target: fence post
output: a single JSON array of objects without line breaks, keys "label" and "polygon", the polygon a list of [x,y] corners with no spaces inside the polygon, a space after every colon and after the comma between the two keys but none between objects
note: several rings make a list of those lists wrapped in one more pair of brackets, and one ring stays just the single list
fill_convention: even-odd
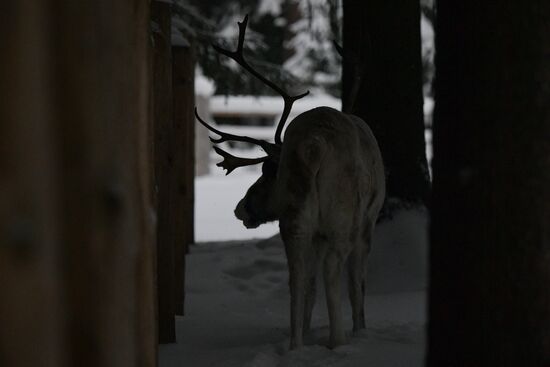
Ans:
[{"label": "fence post", "polygon": [[0,93],[0,311],[0,366],[34,366],[55,367],[64,365],[61,353],[61,303],[59,277],[60,246],[55,215],[58,190],[56,186],[51,104],[52,96],[48,87],[50,67],[47,18],[49,12],[48,5],[42,2],[17,1],[2,6],[0,26]]},{"label": "fence post", "polygon": [[171,4],[164,1],[151,1],[151,16],[153,24],[153,88],[154,130],[155,177],[157,213],[157,267],[159,343],[168,343],[175,342],[175,307],[174,258],[175,220],[173,202],[175,191],[175,185],[173,172],[175,165],[174,136],[173,125],[172,102],[171,23]]},{"label": "fence post", "polygon": [[195,123],[193,111],[194,105],[194,73],[195,59],[192,45],[182,39],[172,49],[173,67],[172,71],[173,89],[173,103],[175,150],[175,178],[177,189],[174,199],[175,221],[175,251],[176,307],[177,314],[184,315],[184,291],[185,273],[185,254],[189,245],[193,240],[194,210],[194,167],[195,163],[194,144],[194,127]]}]

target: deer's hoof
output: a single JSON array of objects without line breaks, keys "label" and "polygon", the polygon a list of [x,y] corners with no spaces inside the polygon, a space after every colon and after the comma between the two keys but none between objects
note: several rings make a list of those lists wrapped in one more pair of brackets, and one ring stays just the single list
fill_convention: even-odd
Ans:
[{"label": "deer's hoof", "polygon": [[303,346],[303,341],[298,339],[299,338],[292,338],[290,342],[290,350],[294,350]]},{"label": "deer's hoof", "polygon": [[329,341],[328,347],[329,349],[333,349],[339,346],[347,344],[347,340],[346,340],[345,336],[340,336],[338,337],[331,337]]}]

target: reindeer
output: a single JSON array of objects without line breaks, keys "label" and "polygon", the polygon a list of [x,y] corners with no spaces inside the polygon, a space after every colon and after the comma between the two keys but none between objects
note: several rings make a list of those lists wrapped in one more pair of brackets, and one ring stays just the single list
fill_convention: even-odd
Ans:
[{"label": "reindeer", "polygon": [[259,146],[266,152],[266,156],[252,159],[236,157],[214,145],[215,151],[225,159],[217,165],[230,172],[239,167],[262,163],[262,175],[249,189],[235,209],[235,215],[248,228],[254,228],[266,222],[279,220],[280,231],[285,247],[289,273],[291,328],[290,350],[303,345],[303,334],[309,330],[316,291],[316,276],[318,268],[323,267],[330,326],[329,348],[346,343],[341,309],[340,280],[342,269],[347,260],[350,299],[353,319],[353,330],[358,331],[365,328],[364,304],[366,259],[370,249],[374,227],[385,196],[385,177],[381,154],[374,135],[362,119],[327,107],[319,107],[300,114],[289,125],[282,140],[282,131],[294,102],[309,93],[292,96],[260,74],[250,66],[243,56],[243,46],[248,19],[248,15],[239,24],[238,50],[231,51],[214,46],[218,52],[231,58],[246,70],[281,95],[284,101],[283,113],[277,126],[273,143],[248,137],[224,133],[202,120],[195,110],[198,122],[221,137],[209,139],[215,144],[230,141],[248,142]]}]

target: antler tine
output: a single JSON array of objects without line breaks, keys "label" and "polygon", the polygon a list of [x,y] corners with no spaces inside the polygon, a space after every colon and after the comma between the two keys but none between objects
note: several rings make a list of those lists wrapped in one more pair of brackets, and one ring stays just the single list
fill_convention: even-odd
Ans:
[{"label": "antler tine", "polygon": [[221,169],[227,170],[226,175],[232,172],[236,168],[245,166],[258,164],[264,162],[269,159],[269,156],[262,157],[258,158],[245,158],[237,157],[232,155],[220,148],[214,145],[214,150],[221,156],[225,159],[224,160],[216,164],[217,166],[223,168]]},{"label": "antler tine", "polygon": [[282,144],[281,134],[285,123],[291,110],[293,103],[297,100],[309,94],[309,91],[299,95],[291,96],[280,87],[264,77],[248,64],[248,62],[244,59],[243,52],[245,34],[248,21],[248,16],[247,14],[242,22],[238,22],[239,30],[239,35],[237,49],[236,51],[227,50],[215,45],[212,45],[216,51],[232,59],[236,62],[251,74],[283,97],[284,101],[284,106],[283,113],[278,123],[275,135],[275,142],[278,146]]},{"label": "antler tine", "polygon": [[235,141],[246,142],[254,144],[260,146],[266,153],[270,154],[274,154],[277,149],[273,146],[275,145],[264,140],[257,139],[246,136],[240,136],[226,133],[215,128],[202,119],[199,115],[196,106],[194,112],[198,121],[204,126],[211,131],[215,133],[221,137],[217,138],[210,137],[210,139],[214,144],[221,143],[227,141]]}]

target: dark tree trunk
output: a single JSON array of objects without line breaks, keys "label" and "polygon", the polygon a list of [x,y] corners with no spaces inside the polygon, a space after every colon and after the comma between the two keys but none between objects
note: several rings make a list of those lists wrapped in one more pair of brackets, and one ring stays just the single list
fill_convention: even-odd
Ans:
[{"label": "dark tree trunk", "polygon": [[518,0],[494,3],[469,0],[437,2],[436,105],[434,119],[433,191],[429,341],[428,366],[550,366],[550,60],[550,3],[545,0],[522,1]]},{"label": "dark tree trunk", "polygon": [[173,66],[172,74],[173,80],[173,94],[175,153],[175,169],[176,193],[173,201],[175,221],[175,279],[176,285],[175,294],[176,312],[180,315],[184,315],[184,303],[185,295],[184,291],[185,277],[185,255],[189,246],[193,241],[194,233],[194,188],[195,146],[194,142],[195,132],[195,118],[193,112],[195,103],[194,92],[194,75],[195,61],[192,46],[176,46],[172,48]]},{"label": "dark tree trunk", "polygon": [[158,317],[159,343],[166,343],[175,342],[175,264],[174,260],[175,226],[174,198],[176,189],[173,172],[175,165],[174,130],[173,125],[172,102],[171,17],[171,4],[163,1],[151,1],[151,17],[153,24],[153,100],[155,175],[157,214],[157,274],[158,296]]},{"label": "dark tree trunk", "polygon": [[[429,192],[429,181],[425,151],[423,111],[420,23],[420,13],[419,2],[414,0],[344,0],[343,46],[345,51],[343,73],[343,110],[363,118],[372,129],[379,143],[387,172],[387,197],[409,203],[426,203]],[[357,95],[350,95],[357,86]]]}]

